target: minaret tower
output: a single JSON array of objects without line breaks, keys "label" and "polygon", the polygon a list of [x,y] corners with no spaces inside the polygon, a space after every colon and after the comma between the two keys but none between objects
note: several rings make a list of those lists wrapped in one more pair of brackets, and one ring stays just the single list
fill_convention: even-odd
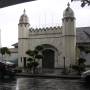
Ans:
[{"label": "minaret tower", "polygon": [[75,20],[74,13],[72,9],[71,10],[70,5],[68,2],[67,7],[64,12],[63,15],[62,24],[63,28],[62,32],[62,36],[63,40],[62,38],[63,42],[62,40],[63,44],[63,58],[65,66],[69,68],[71,65],[75,64],[75,55],[76,49],[75,51],[76,47],[76,33]]},{"label": "minaret tower", "polygon": [[28,49],[28,43],[29,33],[29,29],[30,23],[29,25],[29,20],[26,14],[26,13],[24,8],[24,11],[20,18],[18,26],[18,66],[21,67],[26,67],[26,56],[27,58],[26,52]]}]

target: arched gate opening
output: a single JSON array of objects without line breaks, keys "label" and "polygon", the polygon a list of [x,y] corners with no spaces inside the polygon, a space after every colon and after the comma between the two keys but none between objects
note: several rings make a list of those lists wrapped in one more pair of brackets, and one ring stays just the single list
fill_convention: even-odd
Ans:
[{"label": "arched gate opening", "polygon": [[42,68],[53,69],[54,67],[55,56],[55,52],[51,49],[45,49],[43,52],[43,57],[42,64]]}]

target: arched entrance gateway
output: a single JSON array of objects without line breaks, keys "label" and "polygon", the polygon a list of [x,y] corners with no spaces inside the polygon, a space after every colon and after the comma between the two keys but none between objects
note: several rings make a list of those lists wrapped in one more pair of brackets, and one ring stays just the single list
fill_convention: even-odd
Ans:
[{"label": "arched entrance gateway", "polygon": [[54,68],[55,55],[55,52],[54,51],[50,49],[47,49],[43,51],[43,57],[42,64],[42,68],[46,68],[50,69]]},{"label": "arched entrance gateway", "polygon": [[58,58],[58,53],[57,55],[58,51],[54,46],[48,44],[44,44],[40,46],[44,47],[43,48],[42,53],[43,57],[41,65],[43,69],[51,69],[55,68],[55,65],[57,64],[55,64]]}]

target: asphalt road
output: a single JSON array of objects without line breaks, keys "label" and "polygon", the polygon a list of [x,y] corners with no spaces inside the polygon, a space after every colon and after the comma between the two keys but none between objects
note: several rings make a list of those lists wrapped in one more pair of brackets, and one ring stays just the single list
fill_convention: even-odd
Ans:
[{"label": "asphalt road", "polygon": [[18,79],[10,80],[0,80],[0,90],[90,90],[90,84],[85,83],[78,79],[73,80],[69,79],[71,80],[67,79],[47,79],[33,78],[16,78]]}]

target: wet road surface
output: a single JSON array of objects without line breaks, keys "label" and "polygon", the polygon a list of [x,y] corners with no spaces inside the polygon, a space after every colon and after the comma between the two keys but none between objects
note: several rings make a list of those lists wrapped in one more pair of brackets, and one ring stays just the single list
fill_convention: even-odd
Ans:
[{"label": "wet road surface", "polygon": [[2,80],[0,82],[0,90],[90,90],[90,83],[88,86],[87,84],[82,82],[83,81],[78,80],[74,80],[60,79],[47,79],[33,78],[18,78],[14,80],[4,80],[6,81]]}]

